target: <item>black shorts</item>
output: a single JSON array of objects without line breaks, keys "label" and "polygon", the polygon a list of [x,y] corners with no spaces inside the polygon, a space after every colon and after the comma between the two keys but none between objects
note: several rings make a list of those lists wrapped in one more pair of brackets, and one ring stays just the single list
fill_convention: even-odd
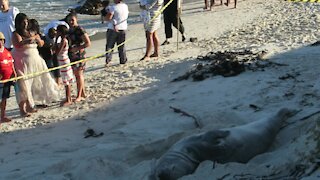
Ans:
[{"label": "black shorts", "polygon": [[[52,66],[54,67],[58,67],[59,66],[58,62],[57,57],[56,55],[53,55],[52,60]],[[53,70],[52,73],[55,78],[57,78],[61,77],[60,70],[61,69],[55,69],[57,70]]]},{"label": "black shorts", "polygon": [[10,82],[5,82],[7,83],[0,83],[0,95],[2,99],[7,98],[11,97],[10,96],[10,91],[11,85],[14,83]]}]

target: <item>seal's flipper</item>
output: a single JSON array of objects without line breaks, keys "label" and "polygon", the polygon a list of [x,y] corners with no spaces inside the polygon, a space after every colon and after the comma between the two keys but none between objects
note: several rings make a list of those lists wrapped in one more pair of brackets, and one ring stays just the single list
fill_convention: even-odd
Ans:
[{"label": "seal's flipper", "polygon": [[230,131],[228,130],[212,130],[210,131],[206,132],[208,133],[203,134],[203,137],[204,141],[216,144],[217,144],[221,141],[218,139],[221,139],[227,137],[230,133]]}]

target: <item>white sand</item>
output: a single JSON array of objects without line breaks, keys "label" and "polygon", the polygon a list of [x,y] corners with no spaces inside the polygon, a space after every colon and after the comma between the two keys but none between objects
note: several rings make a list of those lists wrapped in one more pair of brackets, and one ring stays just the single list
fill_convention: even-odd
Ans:
[{"label": "white sand", "polygon": [[[147,62],[137,62],[143,55],[145,44],[144,32],[142,24],[129,25],[128,37],[136,37],[127,44],[129,63],[121,66],[117,65],[119,61],[116,53],[112,62],[115,65],[104,69],[104,59],[98,59],[88,62],[86,77],[88,97],[86,101],[63,108],[56,103],[28,118],[20,118],[14,97],[9,100],[8,115],[14,118],[12,123],[1,124],[0,147],[0,179],[147,179],[153,160],[159,158],[175,142],[184,136],[212,129],[230,127],[250,122],[273,114],[282,107],[289,107],[303,111],[288,120],[289,125],[281,130],[269,151],[254,158],[245,164],[235,163],[218,164],[212,169],[212,162],[206,161],[201,164],[194,174],[186,176],[180,179],[255,179],[264,178],[285,179],[285,177],[311,179],[319,178],[319,113],[302,121],[300,119],[319,110],[320,90],[319,74],[320,70],[320,54],[319,47],[304,47],[320,38],[318,27],[320,20],[318,4],[290,3],[273,0],[268,1],[258,0],[238,1],[238,9],[222,6],[216,6],[213,12],[202,12],[203,1],[184,4],[183,21],[188,37],[198,37],[198,42],[180,43],[178,51],[176,45],[176,31],[171,44],[161,48],[161,58]],[[227,78],[215,76],[199,82],[188,80],[171,83],[170,81],[188,71],[197,62],[196,57],[212,51],[249,49],[255,51],[268,50],[268,57],[271,61],[289,65],[264,68],[266,71],[247,71],[237,76]],[[200,130],[195,127],[193,119],[173,112],[170,106],[176,107],[196,117],[204,125]],[[88,50],[89,55],[101,54],[104,50],[106,40],[97,40]],[[84,133],[89,127],[98,132],[104,132],[103,136],[95,138],[84,138]],[[249,107],[250,103],[262,108],[259,112]],[[164,26],[159,32],[161,42],[164,41]],[[296,77],[283,80],[278,78],[289,75]]]}]

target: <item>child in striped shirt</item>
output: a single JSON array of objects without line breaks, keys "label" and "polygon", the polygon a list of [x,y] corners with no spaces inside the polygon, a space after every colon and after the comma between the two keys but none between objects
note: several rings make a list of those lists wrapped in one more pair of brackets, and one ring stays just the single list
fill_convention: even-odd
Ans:
[{"label": "child in striped shirt", "polygon": [[[68,32],[68,28],[64,25],[59,25],[57,28],[57,34],[58,38],[57,39],[61,38],[61,42],[58,44],[56,52],[57,58],[60,67],[67,64],[70,64],[70,60],[68,55],[68,51],[69,47],[67,36]],[[66,100],[60,104],[62,105],[60,106],[66,106],[72,104],[71,93],[71,85],[74,81],[74,76],[73,71],[71,65],[68,65],[60,69],[60,71],[62,82],[65,87],[66,95]]]}]

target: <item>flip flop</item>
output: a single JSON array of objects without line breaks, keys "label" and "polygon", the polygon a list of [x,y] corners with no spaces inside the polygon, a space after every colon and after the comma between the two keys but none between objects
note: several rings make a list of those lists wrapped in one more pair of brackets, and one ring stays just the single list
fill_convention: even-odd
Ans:
[{"label": "flip flop", "polygon": [[165,41],[160,45],[164,46],[162,45],[167,45],[171,43],[169,41]]},{"label": "flip flop", "polygon": [[85,133],[83,134],[85,135],[84,138],[93,137],[99,137],[105,134],[102,132],[98,134],[96,134],[96,132],[92,129],[87,129]]},{"label": "flip flop", "polygon": [[185,42],[186,38],[183,34],[182,38],[182,42]]},{"label": "flip flop", "polygon": [[20,113],[21,117],[30,117],[32,115],[30,113],[26,112],[24,113]]},{"label": "flip flop", "polygon": [[153,58],[156,57],[156,58],[160,56],[156,54],[153,54],[149,56]]},{"label": "flip flop", "polygon": [[49,106],[45,104],[39,104],[41,105],[36,105],[37,108],[47,108]]},{"label": "flip flop", "polygon": [[34,108],[27,110],[28,113],[34,113],[38,112],[38,110]]},{"label": "flip flop", "polygon": [[139,60],[142,61],[149,61],[150,59],[150,57],[148,57],[144,56],[144,57]]}]

